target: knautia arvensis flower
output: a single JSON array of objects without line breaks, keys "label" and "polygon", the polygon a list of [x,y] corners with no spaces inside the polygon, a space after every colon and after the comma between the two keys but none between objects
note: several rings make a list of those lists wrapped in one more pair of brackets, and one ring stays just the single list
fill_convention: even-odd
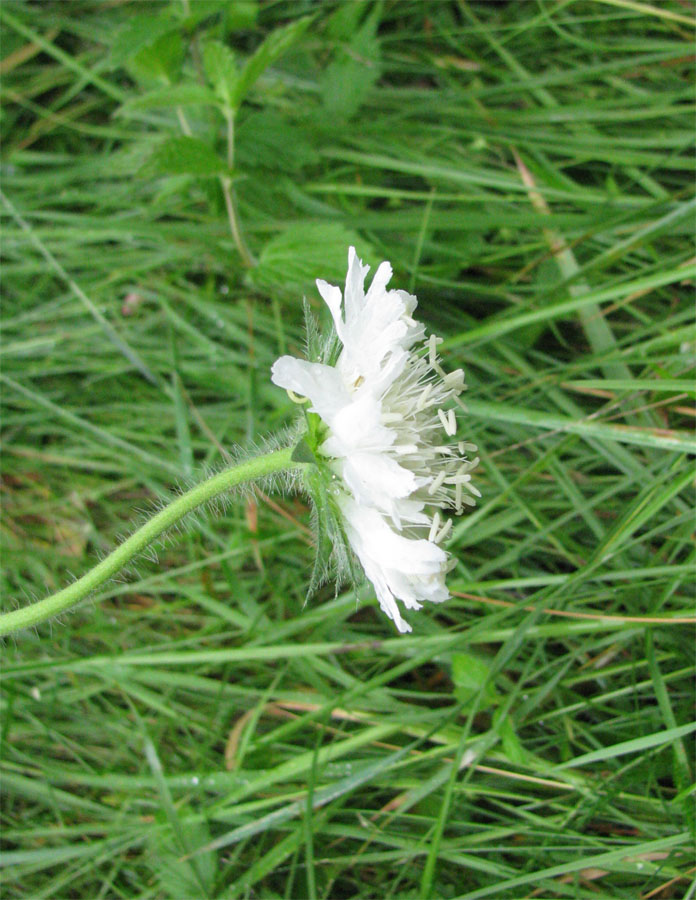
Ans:
[{"label": "knautia arvensis flower", "polygon": [[323,342],[308,316],[308,361],[284,355],[272,367],[272,380],[299,402],[306,402],[307,431],[297,453],[314,464],[304,468],[305,485],[311,498],[319,548],[310,591],[328,576],[333,560],[339,579],[349,574],[355,579],[353,553],[373,586],[382,609],[403,633],[412,629],[402,617],[397,600],[409,609],[420,609],[423,601],[442,602],[450,597],[444,579],[454,563],[443,545],[452,528],[452,519],[443,516],[444,509],[459,514],[481,494],[471,482],[471,472],[479,462],[474,444],[456,439],[457,421],[453,404],[465,387],[462,369],[446,374],[438,361],[437,346],[441,340],[431,334],[426,340],[424,327],[412,318],[418,300],[404,290],[387,290],[393,272],[388,261],[380,264],[366,293],[363,287],[368,270],[350,247],[345,291],[318,279],[317,288],[332,313],[335,331]]},{"label": "knautia arvensis flower", "polygon": [[412,630],[400,613],[399,602],[409,609],[420,609],[423,601],[441,602],[449,597],[444,579],[454,562],[443,546],[452,528],[452,520],[443,516],[444,509],[458,514],[480,494],[471,481],[471,471],[477,466],[476,445],[457,440],[457,422],[453,406],[465,386],[461,369],[446,375],[438,361],[436,336],[425,337],[424,327],[412,318],[417,298],[404,291],[386,289],[393,271],[386,261],[379,266],[367,294],[363,288],[368,270],[350,247],[345,292],[320,280],[317,285],[333,316],[334,327],[326,339],[321,339],[312,316],[307,313],[307,361],[285,356],[273,364],[273,382],[287,389],[293,399],[305,405],[303,426],[284,441],[269,444],[255,457],[240,454],[234,463],[178,495],[147,519],[94,567],[62,589],[34,603],[0,614],[0,636],[33,627],[73,608],[167,534],[195,510],[217,502],[245,484],[283,477],[292,488],[302,484],[311,498],[317,553],[309,594],[333,573],[339,585],[348,576],[356,585],[364,579],[356,560],[374,587],[381,607],[402,633]]}]

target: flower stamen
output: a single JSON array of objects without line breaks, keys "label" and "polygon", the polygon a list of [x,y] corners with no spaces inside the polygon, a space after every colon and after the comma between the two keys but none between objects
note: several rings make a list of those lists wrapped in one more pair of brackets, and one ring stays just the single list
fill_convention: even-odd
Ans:
[{"label": "flower stamen", "polygon": [[425,387],[421,393],[417,402],[416,407],[416,411],[420,411],[424,409],[427,404],[427,401],[433,389],[432,383],[428,383]]},{"label": "flower stamen", "polygon": [[444,483],[446,476],[446,471],[442,470],[439,474],[431,484],[428,488],[428,494],[432,496],[442,485]]},{"label": "flower stamen", "polygon": [[437,362],[437,346],[442,343],[443,343],[444,339],[433,334],[430,334],[428,341],[428,358],[430,367],[440,375],[444,377],[445,374]]},{"label": "flower stamen", "polygon": [[437,534],[435,538],[435,543],[440,544],[453,528],[453,523],[452,519],[447,519],[444,524],[441,530]]}]

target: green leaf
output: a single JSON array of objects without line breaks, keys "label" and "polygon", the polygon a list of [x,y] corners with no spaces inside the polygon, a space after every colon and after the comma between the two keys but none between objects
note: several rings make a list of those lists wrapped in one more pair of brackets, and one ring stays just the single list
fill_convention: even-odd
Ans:
[{"label": "green leaf", "polygon": [[221,13],[221,25],[224,32],[246,29],[253,27],[258,15],[258,0],[202,0],[193,0],[185,9],[180,0],[173,0],[173,11],[180,19],[183,27],[190,31],[206,19]]},{"label": "green leaf", "polygon": [[211,177],[227,171],[226,165],[207,144],[196,138],[186,136],[170,138],[161,143],[141,169],[141,174],[156,175],[166,174],[177,175],[187,174],[202,177]]},{"label": "green leaf", "polygon": [[696,731],[696,722],[690,722],[683,725],[614,744],[581,755],[554,767],[550,771],[555,772],[572,767],[579,768],[595,762],[605,762],[616,757],[634,753],[642,754],[649,750],[670,746],[676,740],[689,735]]},{"label": "green leaf", "polygon": [[303,293],[314,291],[314,283],[317,277],[339,285],[345,280],[348,247],[354,245],[362,259],[373,254],[370,246],[354,232],[337,223],[302,223],[291,226],[268,243],[261,254],[258,267],[249,275],[255,286],[268,291],[295,295],[299,300]]},{"label": "green leaf", "polygon": [[490,678],[492,669],[490,661],[479,655],[461,652],[452,655],[452,678],[455,685],[455,697],[462,702],[469,702],[483,690],[479,708],[483,709],[497,702],[498,698],[494,683]]},{"label": "green leaf", "polygon": [[202,57],[206,76],[221,103],[226,107],[231,109],[233,105],[233,95],[239,79],[239,71],[232,50],[220,41],[211,40],[204,45]]},{"label": "green leaf", "polygon": [[133,111],[182,106],[194,106],[215,105],[217,100],[214,94],[208,89],[200,85],[189,83],[188,84],[174,85],[163,88],[158,88],[141,95],[133,97],[116,110],[115,115],[127,117]]},{"label": "green leaf", "polygon": [[504,753],[510,762],[520,765],[526,765],[529,761],[529,755],[524,748],[517,735],[514,725],[514,721],[509,711],[501,707],[495,711],[493,718],[493,724],[500,737]]},{"label": "green leaf", "polygon": [[236,132],[236,155],[240,168],[246,170],[256,167],[264,167],[275,171],[298,172],[303,166],[316,163],[318,155],[316,150],[301,128],[288,121],[271,109],[258,112],[254,112],[245,117]]},{"label": "green leaf", "polygon": [[324,107],[333,116],[348,119],[356,113],[364,101],[370,89],[380,75],[380,49],[376,34],[378,20],[376,16],[372,15],[346,45],[339,48],[333,60],[323,74],[321,81],[321,90]]},{"label": "green leaf", "polygon": [[472,417],[497,422],[515,423],[530,428],[538,428],[550,431],[559,431],[578,434],[590,440],[598,438],[603,441],[615,441],[647,447],[660,448],[696,454],[696,441],[691,432],[653,428],[646,428],[610,423],[591,421],[589,417],[580,420],[566,416],[557,415],[553,412],[534,410],[519,405],[491,403],[485,401],[467,400],[467,407]]},{"label": "green leaf", "polygon": [[125,25],[117,31],[108,60],[109,65],[114,68],[122,65],[145,48],[150,47],[164,35],[177,30],[177,23],[167,15],[142,15],[138,14]]},{"label": "green leaf", "polygon": [[258,0],[236,0],[230,5],[229,0],[225,0],[226,10],[225,25],[230,30],[240,30],[252,28],[255,24],[258,16],[259,7]]},{"label": "green leaf", "polygon": [[364,12],[364,4],[357,3],[349,3],[339,4],[331,15],[327,19],[325,25],[327,38],[332,41],[347,40],[358,30],[360,22]]},{"label": "green leaf", "polygon": [[147,46],[129,60],[127,67],[130,74],[138,81],[146,84],[159,83],[163,82],[167,84],[173,83],[179,76],[185,52],[183,41],[179,31],[170,31],[159,38],[153,43]]},{"label": "green leaf", "polygon": [[306,16],[272,32],[257,49],[244,66],[233,96],[233,106],[238,107],[246,96],[253,85],[267,68],[289,49],[293,44],[307,29],[314,16]]}]

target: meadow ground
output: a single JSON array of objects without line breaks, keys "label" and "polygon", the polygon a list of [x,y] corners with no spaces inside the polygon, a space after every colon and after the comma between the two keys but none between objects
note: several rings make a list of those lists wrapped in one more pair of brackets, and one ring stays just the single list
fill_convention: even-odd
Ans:
[{"label": "meadow ground", "polygon": [[3,428],[3,602],[7,610],[58,588],[86,570],[159,501],[226,462],[229,449],[283,429],[297,409],[268,378],[275,357],[302,349],[302,296],[320,312],[314,279],[340,280],[350,243],[373,265],[391,259],[395,284],[418,293],[421,318],[440,336],[446,367],[465,368],[469,389],[460,437],[479,444],[481,503],[453,526],[451,601],[412,615],[413,635],[397,636],[370,593],[327,586],[305,604],[312,559],[307,503],[300,497],[237,498],[220,514],[201,516],[68,616],[5,641],[2,671],[3,898],[149,898],[679,898],[695,896],[693,782],[694,618],[693,576],[694,222],[693,7],[687,1],[511,2],[174,0],[170,2],[2,2]]}]

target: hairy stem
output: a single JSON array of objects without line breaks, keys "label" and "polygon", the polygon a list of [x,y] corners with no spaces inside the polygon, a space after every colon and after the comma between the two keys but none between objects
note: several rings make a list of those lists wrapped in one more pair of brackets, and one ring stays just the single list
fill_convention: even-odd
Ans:
[{"label": "hairy stem", "polygon": [[42,623],[52,617],[73,607],[127,565],[144,549],[166,531],[192,511],[220,494],[237,485],[269,474],[297,467],[297,463],[291,460],[293,448],[285,448],[238,464],[208,479],[177,498],[155,515],[92,569],[72,584],[47,598],[26,607],[0,615],[0,636]]}]

